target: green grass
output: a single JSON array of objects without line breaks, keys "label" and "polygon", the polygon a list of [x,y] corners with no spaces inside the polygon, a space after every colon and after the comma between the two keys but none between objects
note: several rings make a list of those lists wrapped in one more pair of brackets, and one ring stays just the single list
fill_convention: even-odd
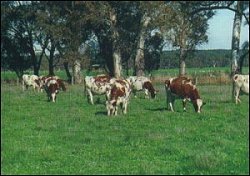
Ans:
[{"label": "green grass", "polygon": [[155,100],[144,99],[141,93],[138,98],[131,98],[127,115],[122,115],[120,111],[118,117],[107,117],[104,102],[104,97],[100,97],[100,101],[93,105],[88,104],[81,85],[67,86],[68,90],[58,94],[56,103],[47,102],[46,93],[38,93],[31,90],[23,92],[20,85],[1,84],[1,174],[249,174],[249,103],[248,96],[241,96],[242,103],[237,105],[231,102],[231,85],[214,85],[198,86],[202,98],[207,102],[201,114],[195,113],[191,103],[187,104],[187,112],[183,112],[181,100],[176,100],[175,105],[176,112],[166,111],[165,93],[162,85],[155,86],[161,91]]}]

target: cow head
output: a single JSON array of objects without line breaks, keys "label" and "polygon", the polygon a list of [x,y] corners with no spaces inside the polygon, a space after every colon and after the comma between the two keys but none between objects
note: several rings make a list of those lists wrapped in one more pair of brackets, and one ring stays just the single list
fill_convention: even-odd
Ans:
[{"label": "cow head", "polygon": [[64,91],[66,91],[66,89],[65,85],[61,79],[57,79],[57,82],[60,88]]},{"label": "cow head", "polygon": [[194,108],[197,113],[200,113],[202,108],[206,103],[202,101],[204,100],[201,99],[197,99],[192,101]]},{"label": "cow head", "polygon": [[143,88],[147,89],[150,93],[151,94],[151,98],[155,98],[156,94],[157,91],[155,90],[151,82],[148,81],[144,82],[143,87]]}]

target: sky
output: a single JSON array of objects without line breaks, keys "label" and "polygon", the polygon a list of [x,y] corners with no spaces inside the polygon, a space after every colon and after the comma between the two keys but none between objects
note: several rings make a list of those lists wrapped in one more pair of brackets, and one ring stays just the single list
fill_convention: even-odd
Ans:
[{"label": "sky", "polygon": [[[208,37],[208,41],[209,40],[207,44],[204,44],[197,48],[198,49],[231,49],[232,35],[234,16],[234,12],[233,12],[229,10],[218,10],[214,16],[208,21],[209,25],[209,28],[207,32]],[[243,17],[241,29],[240,45],[240,47],[245,40],[249,41],[249,26],[244,24],[245,21]]]}]

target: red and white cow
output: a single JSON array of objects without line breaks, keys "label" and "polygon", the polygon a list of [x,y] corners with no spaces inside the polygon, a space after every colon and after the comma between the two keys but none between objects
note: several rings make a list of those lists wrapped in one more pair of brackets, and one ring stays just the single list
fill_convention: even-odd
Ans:
[{"label": "red and white cow", "polygon": [[233,77],[234,89],[235,103],[238,104],[238,102],[242,102],[241,101],[239,98],[240,93],[250,94],[249,93],[249,75],[235,74]]},{"label": "red and white cow", "polygon": [[172,111],[174,111],[174,103],[175,99],[183,99],[183,108],[185,112],[186,110],[186,103],[187,101],[191,101],[193,105],[196,112],[198,113],[202,112],[201,111],[202,106],[206,104],[203,101],[200,97],[198,90],[191,80],[185,77],[179,77],[175,78],[171,78],[165,81],[165,86],[167,97],[167,106],[168,110],[170,105],[171,112]]},{"label": "red and white cow", "polygon": [[87,90],[88,97],[88,101],[92,104],[94,104],[93,97],[95,95],[105,95],[108,88],[109,90],[110,88],[110,77],[106,75],[99,75],[95,77],[91,76],[86,76],[84,80],[85,84],[85,93]]},{"label": "red and white cow", "polygon": [[46,82],[48,82],[48,80],[53,79],[51,78],[58,80],[62,80],[57,76],[53,76],[47,75],[49,76],[39,76],[40,85],[40,89],[42,93],[45,87]]},{"label": "red and white cow", "polygon": [[150,79],[146,77],[142,76],[131,76],[126,79],[129,80],[132,86],[132,91],[135,97],[136,97],[136,92],[139,91],[144,91],[145,95],[145,98],[149,98],[149,93],[151,94],[151,98],[155,98],[156,94],[157,91],[154,88]]},{"label": "red and white cow", "polygon": [[56,100],[56,96],[59,92],[61,90],[66,91],[66,88],[62,80],[60,79],[56,79],[59,77],[55,77],[51,76],[52,77],[47,77],[45,80],[44,84],[44,88],[46,92],[48,97],[48,101],[50,101],[55,102]]},{"label": "red and white cow", "polygon": [[32,86],[35,92],[36,88],[39,92],[40,88],[40,80],[38,76],[36,75],[32,75],[24,74],[22,77],[22,81],[23,91],[24,91],[26,87],[26,91],[30,85],[31,86]]},{"label": "red and white cow", "polygon": [[131,87],[130,82],[124,79],[117,79],[113,78],[110,80],[111,84],[111,89],[107,89],[107,96],[108,98],[106,102],[107,115],[110,116],[115,115],[115,117],[118,113],[118,106],[120,105],[122,109],[123,114],[126,114],[130,95],[131,91]]}]

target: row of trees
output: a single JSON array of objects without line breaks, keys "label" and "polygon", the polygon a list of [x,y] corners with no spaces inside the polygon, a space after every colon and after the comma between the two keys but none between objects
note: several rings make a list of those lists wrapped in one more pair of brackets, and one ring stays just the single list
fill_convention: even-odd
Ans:
[{"label": "row of trees", "polygon": [[[168,2],[118,1],[87,2],[79,1],[1,1],[1,67],[7,68],[15,71],[20,78],[24,70],[32,67],[34,70],[34,74],[38,75],[43,57],[48,60],[49,70],[49,75],[54,75],[54,68],[57,63],[62,63],[70,81],[72,74],[76,82],[81,82],[80,69],[82,65],[86,65],[89,61],[88,57],[100,58],[101,62],[110,76],[121,77],[122,69],[128,69],[132,64],[135,76],[144,75],[145,67],[145,61],[154,63],[162,53],[164,46],[169,45],[179,51],[179,66],[181,75],[185,74],[185,63],[188,55],[199,45],[209,40],[206,33],[208,26],[208,21],[215,13],[215,9],[229,9],[235,12],[234,28],[232,48],[232,70],[236,71],[240,59],[239,48],[239,42],[240,26],[243,16],[249,26],[249,19],[246,9],[248,9],[248,2],[236,1],[214,1],[192,2],[181,1],[177,2],[167,1]],[[69,68],[73,68],[71,73]]]}]

